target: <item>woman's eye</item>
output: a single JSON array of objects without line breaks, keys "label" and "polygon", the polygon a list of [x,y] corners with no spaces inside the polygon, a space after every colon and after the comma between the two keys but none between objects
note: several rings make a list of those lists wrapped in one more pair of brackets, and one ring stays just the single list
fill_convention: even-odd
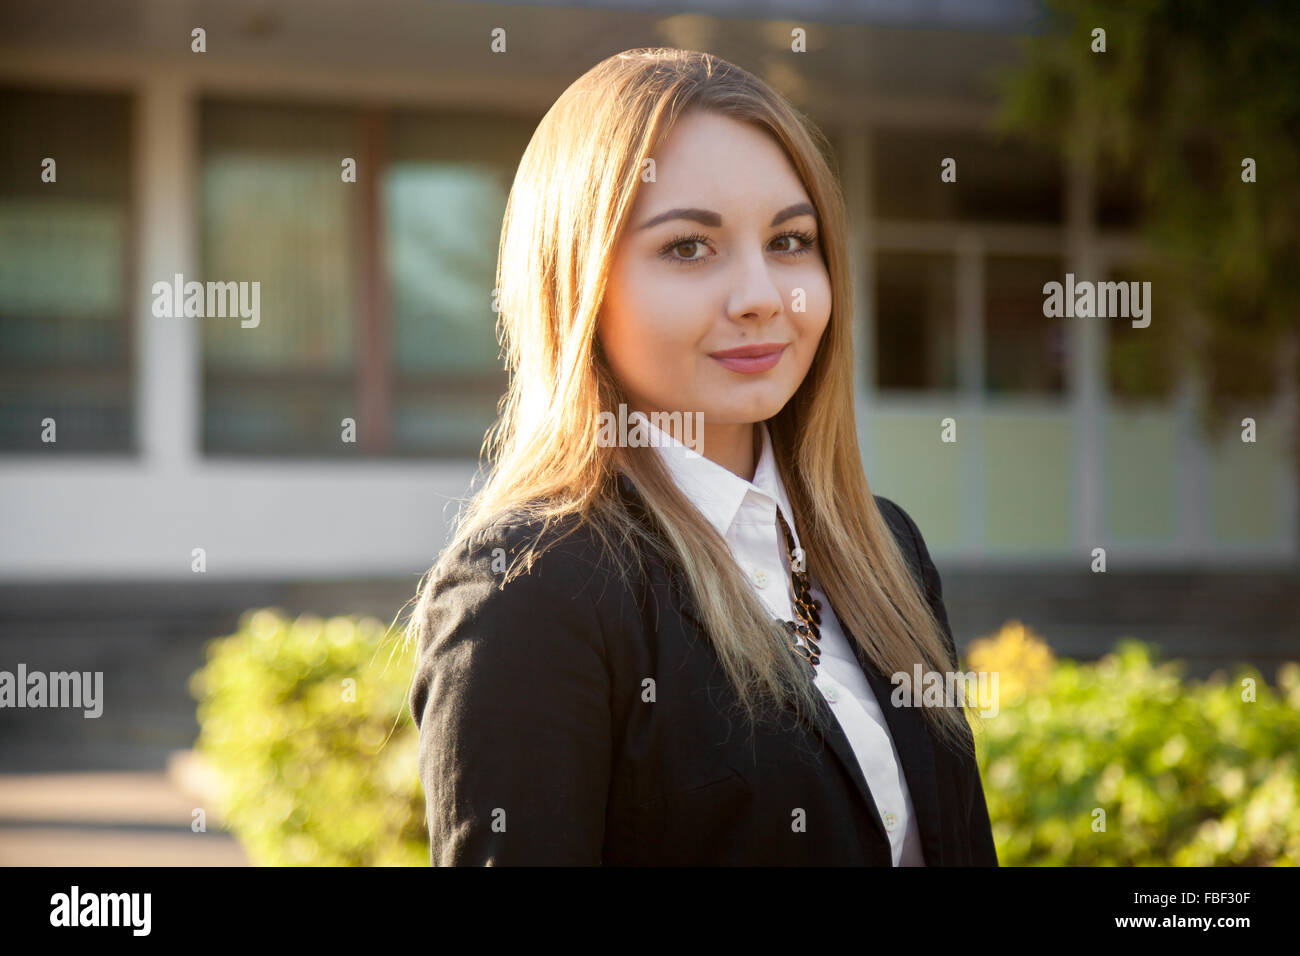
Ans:
[{"label": "woman's eye", "polygon": [[785,241],[797,241],[798,245],[793,247],[788,247],[778,250],[792,254],[799,255],[810,251],[815,241],[815,236],[811,233],[794,232],[782,234],[773,241],[779,243]]},{"label": "woman's eye", "polygon": [[[699,264],[709,258],[704,252],[708,237],[700,236],[683,236],[674,239],[661,249],[660,255],[672,263],[683,266]],[[789,257],[798,257],[811,252],[816,240],[815,234],[808,232],[788,232],[775,237],[769,246],[774,252]],[[705,247],[698,250],[694,247]]]},{"label": "woman's eye", "polygon": [[690,254],[695,246],[704,247],[707,237],[700,235],[685,235],[676,237],[660,249],[660,256],[674,265],[685,266],[698,264],[706,258],[701,249],[697,255]]}]

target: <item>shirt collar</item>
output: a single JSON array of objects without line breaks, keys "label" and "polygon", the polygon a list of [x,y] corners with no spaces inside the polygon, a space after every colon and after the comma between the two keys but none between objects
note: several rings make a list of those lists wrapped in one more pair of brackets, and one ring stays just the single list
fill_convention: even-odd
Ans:
[{"label": "shirt collar", "polygon": [[661,430],[647,417],[644,421],[651,442],[681,491],[724,538],[742,510],[754,513],[764,525],[775,527],[773,504],[779,504],[784,517],[794,533],[791,507],[778,471],[768,428],[765,422],[758,422],[762,445],[753,480],[748,481],[691,449],[669,434]]}]

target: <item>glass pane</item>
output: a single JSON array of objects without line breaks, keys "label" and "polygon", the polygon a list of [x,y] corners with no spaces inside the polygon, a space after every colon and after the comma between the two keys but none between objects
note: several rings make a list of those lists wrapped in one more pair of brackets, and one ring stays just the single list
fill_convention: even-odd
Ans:
[{"label": "glass pane", "polygon": [[1074,518],[1078,500],[1074,454],[1077,432],[1069,409],[1059,411],[989,412],[981,419],[985,543],[992,552],[1032,554],[1062,554],[1074,543]]},{"label": "glass pane", "polygon": [[1246,416],[1256,418],[1258,440],[1254,443],[1242,442],[1240,424],[1228,428],[1209,443],[1211,460],[1209,490],[1210,528],[1214,540],[1220,544],[1253,546],[1270,545],[1282,550],[1288,547],[1295,525],[1287,506],[1288,499],[1295,494],[1295,471],[1292,445],[1283,438],[1293,426],[1294,411],[1234,402],[1228,420],[1238,423]]},{"label": "glass pane", "polygon": [[988,256],[985,267],[985,388],[991,394],[1035,393],[1060,396],[1064,390],[1068,343],[1068,319],[1044,316],[1044,285],[1052,281],[1065,283],[1064,262],[1058,257],[1026,257]]},{"label": "glass pane", "polygon": [[1174,543],[1178,532],[1180,468],[1180,417],[1175,411],[1153,406],[1143,407],[1111,406],[1105,415],[1103,436],[1105,443],[1105,529],[1108,538],[1118,543],[1146,545]]},{"label": "glass pane", "polygon": [[1111,160],[1103,158],[1097,168],[1096,216],[1098,225],[1105,228],[1130,229],[1139,225],[1142,209],[1142,202],[1138,185],[1139,173],[1134,170],[1122,170]]},{"label": "glass pane", "polygon": [[[1157,314],[1151,310],[1151,296],[1141,284],[1142,279],[1151,282],[1151,273],[1138,269],[1117,267],[1107,271],[1106,281],[1128,283],[1128,317],[1120,316],[1099,320],[1107,323],[1107,375],[1110,394],[1119,403],[1150,401],[1163,402],[1172,399],[1177,383],[1178,374],[1175,336],[1179,321],[1166,309]],[[1144,327],[1135,327],[1131,324],[1136,318],[1133,308],[1132,283],[1136,283],[1149,323]]]},{"label": "glass pane", "polygon": [[354,113],[332,109],[209,102],[203,105],[202,256],[204,282],[259,283],[259,322],[246,328],[234,311],[201,319],[205,380],[204,447],[208,452],[337,453],[356,448],[339,440],[339,419],[356,416],[354,361],[358,287],[360,185],[342,182],[341,163],[345,156],[360,160],[360,125]]},{"label": "glass pane", "polygon": [[390,164],[384,183],[387,266],[391,292],[393,361],[396,372],[393,442],[395,452],[476,456],[506,386],[492,297],[502,218],[514,173],[534,124],[492,117],[405,113],[392,118]]},{"label": "glass pane", "polygon": [[402,393],[396,408],[394,426],[394,447],[400,452],[418,453],[434,447],[444,455],[477,458],[487,431],[496,418],[495,404],[505,390],[506,380],[503,372],[497,383],[481,388],[447,389],[442,394],[430,395],[411,390]]},{"label": "glass pane", "polygon": [[963,460],[974,453],[974,443],[939,441],[942,416],[926,410],[879,407],[872,410],[866,445],[870,454],[868,475],[872,492],[891,498],[921,518],[923,535],[929,549],[959,547],[963,544],[965,511],[979,505],[974,488],[964,478]]},{"label": "glass pane", "polygon": [[[127,451],[133,447],[132,334],[127,303],[131,198],[130,141],[130,102],[127,96],[14,90],[0,90],[0,449],[57,452]],[[42,442],[43,419],[54,419],[54,443]],[[47,168],[54,178],[45,182]]]},{"label": "glass pane", "polygon": [[498,241],[506,194],[499,179],[491,170],[462,164],[402,163],[393,166],[386,179],[389,278],[392,285],[394,361],[402,373],[490,371],[501,365],[491,304]]},{"label": "glass pane", "polygon": [[307,380],[297,377],[289,381],[260,379],[255,376],[222,376],[207,382],[203,417],[206,446],[209,451],[225,454],[264,454],[268,452],[286,456],[355,457],[359,444],[342,441],[342,419],[357,417],[354,394],[350,380]]},{"label": "glass pane", "polygon": [[[874,204],[877,218],[905,220],[952,220],[1033,223],[1059,223],[1063,217],[1063,177],[1059,162],[1051,155],[1022,142],[966,130],[921,130],[879,128],[873,133]],[[941,164],[946,157],[956,160],[956,182],[941,181]]]},{"label": "glass pane", "polygon": [[956,346],[955,264],[952,255],[920,253],[881,253],[876,258],[876,383],[881,389],[954,389],[957,383]]}]

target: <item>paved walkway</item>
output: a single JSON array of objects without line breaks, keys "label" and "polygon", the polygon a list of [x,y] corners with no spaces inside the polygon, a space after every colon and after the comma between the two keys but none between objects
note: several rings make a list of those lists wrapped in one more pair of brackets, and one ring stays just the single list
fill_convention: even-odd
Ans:
[{"label": "paved walkway", "polygon": [[[210,805],[210,776],[189,750],[174,752],[166,771],[0,774],[0,866],[241,866],[250,864],[238,842],[219,829],[219,818]],[[190,826],[196,806],[206,810],[206,832],[194,832]]]}]

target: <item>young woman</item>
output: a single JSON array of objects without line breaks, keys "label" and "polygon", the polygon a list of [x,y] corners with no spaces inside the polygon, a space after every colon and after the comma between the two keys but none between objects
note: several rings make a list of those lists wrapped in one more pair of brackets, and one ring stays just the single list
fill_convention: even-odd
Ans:
[{"label": "young woman", "polygon": [[897,505],[868,491],[854,419],[850,297],[844,208],[824,138],[761,79],[703,52],[631,50],[603,61],[574,83],[544,116],[524,154],[507,204],[497,274],[501,334],[512,382],[488,444],[492,467],[420,592],[406,635],[419,643],[410,704],[420,735],[419,762],[435,864],[758,864],[997,865],[969,724],[961,706],[895,706],[891,675],[957,669],[937,572],[914,522]]}]

